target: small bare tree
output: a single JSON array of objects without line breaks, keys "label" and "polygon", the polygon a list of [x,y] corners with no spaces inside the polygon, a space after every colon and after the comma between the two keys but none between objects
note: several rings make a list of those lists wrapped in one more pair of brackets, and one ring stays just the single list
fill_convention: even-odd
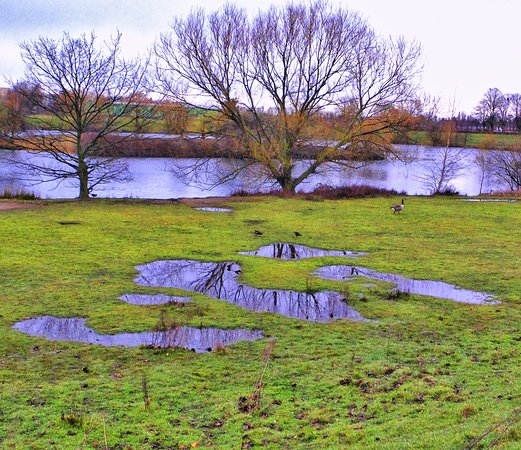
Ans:
[{"label": "small bare tree", "polygon": [[462,171],[468,164],[464,162],[468,156],[468,151],[462,148],[451,148],[451,144],[456,131],[456,124],[455,120],[445,120],[441,125],[440,139],[445,143],[444,147],[425,160],[423,164],[424,168],[424,173],[418,177],[432,194],[438,194],[452,192],[456,191],[451,183]]},{"label": "small bare tree", "polygon": [[515,191],[521,189],[521,152],[513,151],[493,150],[489,152],[489,169],[492,176],[499,184],[506,185],[511,191]]},{"label": "small bare tree", "polygon": [[182,104],[172,102],[165,100],[159,106],[159,110],[164,119],[167,132],[178,134],[183,134],[187,129],[190,114],[188,108]]},{"label": "small bare tree", "polygon": [[[162,35],[155,47],[157,77],[161,91],[186,105],[193,105],[213,113],[222,122],[213,133],[233,137],[246,153],[246,160],[236,175],[250,164],[260,165],[268,178],[278,183],[283,190],[293,192],[297,186],[326,164],[343,165],[354,155],[363,156],[367,152],[383,154],[393,151],[391,143],[393,134],[409,121],[410,116],[407,111],[415,91],[414,83],[418,71],[419,45],[406,43],[403,39],[385,41],[379,38],[358,15],[344,9],[334,9],[326,1],[318,0],[308,4],[289,4],[259,12],[253,19],[249,19],[244,11],[231,4],[209,14],[200,9],[194,11],[186,18],[174,18],[171,32]],[[310,147],[315,149],[312,157],[303,162],[299,173],[295,171],[296,163]],[[326,112],[334,114],[337,120],[329,121],[326,129],[317,126]]]},{"label": "small bare tree", "polygon": [[483,194],[483,189],[486,179],[490,172],[490,158],[487,150],[478,150],[477,151],[474,157],[474,164],[477,169],[477,173],[479,177],[479,195]]},{"label": "small bare tree", "polygon": [[86,199],[96,186],[111,181],[122,181],[128,179],[127,169],[113,158],[97,158],[98,152],[106,147],[131,136],[136,124],[142,125],[142,118],[150,118],[150,105],[146,106],[145,85],[148,60],[126,61],[120,55],[120,32],[109,41],[98,47],[94,33],[75,38],[65,33],[60,41],[41,37],[34,41],[25,42],[20,45],[22,58],[25,64],[25,77],[22,83],[11,83],[13,91],[30,103],[41,113],[32,118],[32,131],[16,135],[15,143],[20,147],[30,150],[33,156],[21,163],[25,170],[46,180],[78,179],[79,183],[79,199]]},{"label": "small bare tree", "polygon": [[521,131],[521,94],[515,93],[509,96],[510,111],[512,116],[512,120],[518,132]]}]

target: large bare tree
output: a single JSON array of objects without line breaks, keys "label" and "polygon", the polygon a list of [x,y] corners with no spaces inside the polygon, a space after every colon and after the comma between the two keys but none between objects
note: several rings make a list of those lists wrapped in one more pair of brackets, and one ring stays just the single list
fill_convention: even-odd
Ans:
[{"label": "large bare tree", "polygon": [[490,132],[494,132],[497,126],[508,110],[508,100],[498,88],[489,88],[486,92],[476,108],[476,112],[480,121]]},{"label": "large bare tree", "polygon": [[74,38],[66,32],[59,41],[42,37],[21,44],[21,56],[25,65],[25,76],[23,82],[11,83],[13,91],[31,103],[39,114],[31,117],[31,131],[16,135],[15,144],[32,151],[30,158],[16,162],[24,166],[24,170],[40,177],[44,180],[57,180],[76,179],[79,184],[79,198],[86,199],[94,188],[103,183],[128,179],[126,167],[114,158],[100,158],[96,155],[105,147],[123,139],[128,139],[133,133],[123,131],[136,129],[135,124],[142,124],[143,117],[150,118],[150,108],[146,105],[145,86],[148,59],[124,60],[120,54],[121,35],[118,31],[115,37],[98,45],[95,33]]},{"label": "large bare tree", "polygon": [[[276,181],[285,191],[294,191],[296,187],[325,164],[345,164],[351,157],[368,151],[382,153],[392,151],[391,141],[393,132],[405,124],[409,118],[407,110],[414,95],[420,48],[401,39],[381,40],[359,15],[344,9],[336,9],[324,1],[319,0],[308,4],[287,4],[281,7],[271,7],[250,19],[244,11],[230,4],[210,14],[198,8],[185,18],[174,18],[171,33],[162,34],[155,46],[157,77],[162,92],[185,104],[206,109],[222,120],[222,126],[214,132],[234,137],[246,155],[246,163],[238,166],[241,170],[250,163],[260,165],[270,179]],[[295,171],[296,162],[310,147],[314,147],[313,157],[300,162],[300,171]],[[335,120],[323,120],[326,114]]]}]

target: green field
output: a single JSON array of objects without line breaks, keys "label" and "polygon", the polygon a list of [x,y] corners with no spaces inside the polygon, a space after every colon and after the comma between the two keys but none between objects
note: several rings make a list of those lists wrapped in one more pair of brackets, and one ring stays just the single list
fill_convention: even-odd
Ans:
[{"label": "green field", "polygon": [[[464,202],[456,198],[408,198],[405,212],[393,215],[388,206],[400,199],[379,198],[331,201],[266,198],[228,202],[234,211],[228,214],[199,211],[181,203],[125,201],[49,202],[32,209],[0,211],[0,449],[178,449],[183,448],[404,449],[521,448],[521,203]],[[207,261],[236,261],[242,266],[241,281],[253,287],[307,291],[335,289],[346,295],[346,302],[372,321],[317,323],[246,310],[196,293],[191,304],[135,307],[117,299],[125,293],[184,293],[175,289],[139,287],[134,282],[137,264],[174,258]],[[262,329],[265,339],[240,343],[208,353],[194,353],[183,349],[123,348],[54,341],[31,337],[11,329],[17,321],[41,315],[87,318],[89,327],[102,334],[152,330],[164,319],[180,325]],[[416,295],[390,294],[390,286],[382,283],[324,281],[311,275],[319,266],[354,262],[332,257],[287,262],[236,254],[275,242],[296,242],[314,247],[369,252],[354,264],[418,279],[432,279],[496,295],[501,305],[471,305]]]},{"label": "green field", "polygon": [[[481,133],[456,133],[451,139],[451,146],[458,147],[466,147],[487,150],[506,150],[521,151],[521,134],[503,134]],[[408,133],[410,141],[419,145],[429,146],[434,145],[430,137],[428,132],[424,131],[412,131]]]}]

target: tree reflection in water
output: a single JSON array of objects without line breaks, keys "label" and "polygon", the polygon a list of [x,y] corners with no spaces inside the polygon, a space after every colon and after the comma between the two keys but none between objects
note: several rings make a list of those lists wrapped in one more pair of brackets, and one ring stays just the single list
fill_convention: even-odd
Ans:
[{"label": "tree reflection in water", "polygon": [[181,326],[162,331],[151,331],[139,333],[122,333],[111,335],[98,334],[86,325],[86,319],[80,318],[60,318],[49,316],[41,316],[16,323],[13,328],[30,336],[41,337],[54,341],[67,341],[94,344],[111,347],[116,346],[132,347],[139,346],[150,346],[163,348],[180,347],[197,352],[203,352],[210,351],[220,345],[227,345],[241,341],[258,339],[263,337],[262,332],[257,330],[202,328],[185,327]]},{"label": "tree reflection in water", "polygon": [[345,265],[333,265],[319,268],[313,274],[319,277],[328,280],[349,281],[358,276],[393,283],[398,291],[414,294],[430,296],[464,303],[475,304],[498,304],[490,294],[460,288],[453,285],[438,281],[409,279],[400,275],[387,273],[378,272],[364,267]]},{"label": "tree reflection in water", "polygon": [[239,254],[244,255],[260,256],[277,259],[287,260],[291,260],[317,257],[334,256],[354,258],[366,255],[367,253],[362,252],[335,250],[325,250],[292,243],[275,243],[260,247],[257,251],[239,252]]},{"label": "tree reflection in water", "polygon": [[275,313],[290,317],[319,322],[326,322],[337,319],[347,319],[357,321],[365,320],[357,311],[347,305],[344,300],[344,296],[338,292],[326,291],[312,293],[274,289],[261,289],[238,283],[238,275],[241,271],[239,264],[232,262],[201,262],[189,260],[165,260],[137,266],[141,274],[134,280],[137,284],[145,286],[167,288],[176,288],[195,292],[232,303],[243,308],[254,311]]}]

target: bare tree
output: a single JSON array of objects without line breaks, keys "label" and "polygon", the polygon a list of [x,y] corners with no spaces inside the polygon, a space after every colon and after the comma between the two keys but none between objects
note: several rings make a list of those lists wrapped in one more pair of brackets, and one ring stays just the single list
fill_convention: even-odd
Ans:
[{"label": "bare tree", "polygon": [[450,183],[467,167],[465,161],[468,156],[468,151],[462,148],[451,148],[451,143],[456,132],[456,120],[445,120],[441,126],[441,137],[444,141],[445,146],[423,162],[424,172],[419,178],[432,194],[438,194],[450,192],[455,192],[454,186]]},{"label": "bare tree", "polygon": [[480,120],[483,124],[490,132],[494,132],[502,117],[502,112],[508,111],[508,102],[506,98],[498,88],[491,88],[486,92],[476,108],[476,112]]},{"label": "bare tree", "polygon": [[477,151],[474,157],[474,164],[477,169],[477,173],[479,177],[479,195],[483,194],[483,189],[486,179],[490,172],[490,167],[491,161],[488,152],[484,150],[477,150]]},{"label": "bare tree", "polygon": [[187,129],[190,113],[188,109],[182,104],[171,102],[165,99],[159,106],[159,110],[163,117],[164,118],[166,130],[170,133],[183,134]]},{"label": "bare tree", "polygon": [[510,103],[510,110],[514,124],[518,132],[521,131],[521,94],[517,93],[509,95]]},{"label": "bare tree", "polygon": [[79,183],[79,198],[86,199],[94,188],[109,181],[121,181],[129,178],[125,167],[113,158],[100,158],[96,156],[100,150],[118,141],[129,138],[132,134],[121,131],[134,130],[136,124],[142,125],[142,117],[150,117],[150,106],[145,106],[146,96],[144,96],[147,60],[126,61],[120,55],[120,32],[116,36],[98,47],[94,33],[74,38],[66,32],[60,40],[54,40],[43,37],[21,44],[21,56],[25,65],[25,77],[22,83],[11,83],[12,89],[42,113],[32,118],[33,130],[16,136],[16,145],[31,151],[31,157],[23,162],[17,161],[28,171],[44,180],[78,179]]},{"label": "bare tree", "polygon": [[[358,15],[344,9],[335,9],[326,2],[319,0],[308,4],[289,4],[260,11],[251,21],[244,11],[230,4],[213,13],[195,10],[186,18],[175,18],[170,34],[163,34],[155,47],[157,75],[161,91],[184,103],[218,113],[222,124],[214,133],[234,137],[248,155],[240,170],[251,164],[260,165],[268,177],[290,192],[324,165],[347,164],[350,158],[369,152],[383,154],[392,151],[392,135],[410,119],[407,109],[415,91],[414,82],[418,73],[419,46],[400,40],[381,40]],[[328,128],[317,131],[321,116],[326,112],[335,114],[337,120],[329,122]],[[310,147],[314,148],[313,157],[307,159],[299,173],[294,171],[297,161]]]},{"label": "bare tree", "polygon": [[25,130],[27,125],[24,120],[26,116],[34,112],[34,105],[21,95],[19,93],[20,90],[33,91],[30,96],[35,97],[41,96],[39,86],[30,86],[25,83],[19,83],[12,88],[8,89],[3,99],[0,99],[0,133],[13,135],[18,132]]},{"label": "bare tree", "polygon": [[489,169],[492,176],[501,184],[508,186],[509,189],[513,191],[521,189],[521,153],[516,151],[507,151],[493,150],[489,152]]}]

